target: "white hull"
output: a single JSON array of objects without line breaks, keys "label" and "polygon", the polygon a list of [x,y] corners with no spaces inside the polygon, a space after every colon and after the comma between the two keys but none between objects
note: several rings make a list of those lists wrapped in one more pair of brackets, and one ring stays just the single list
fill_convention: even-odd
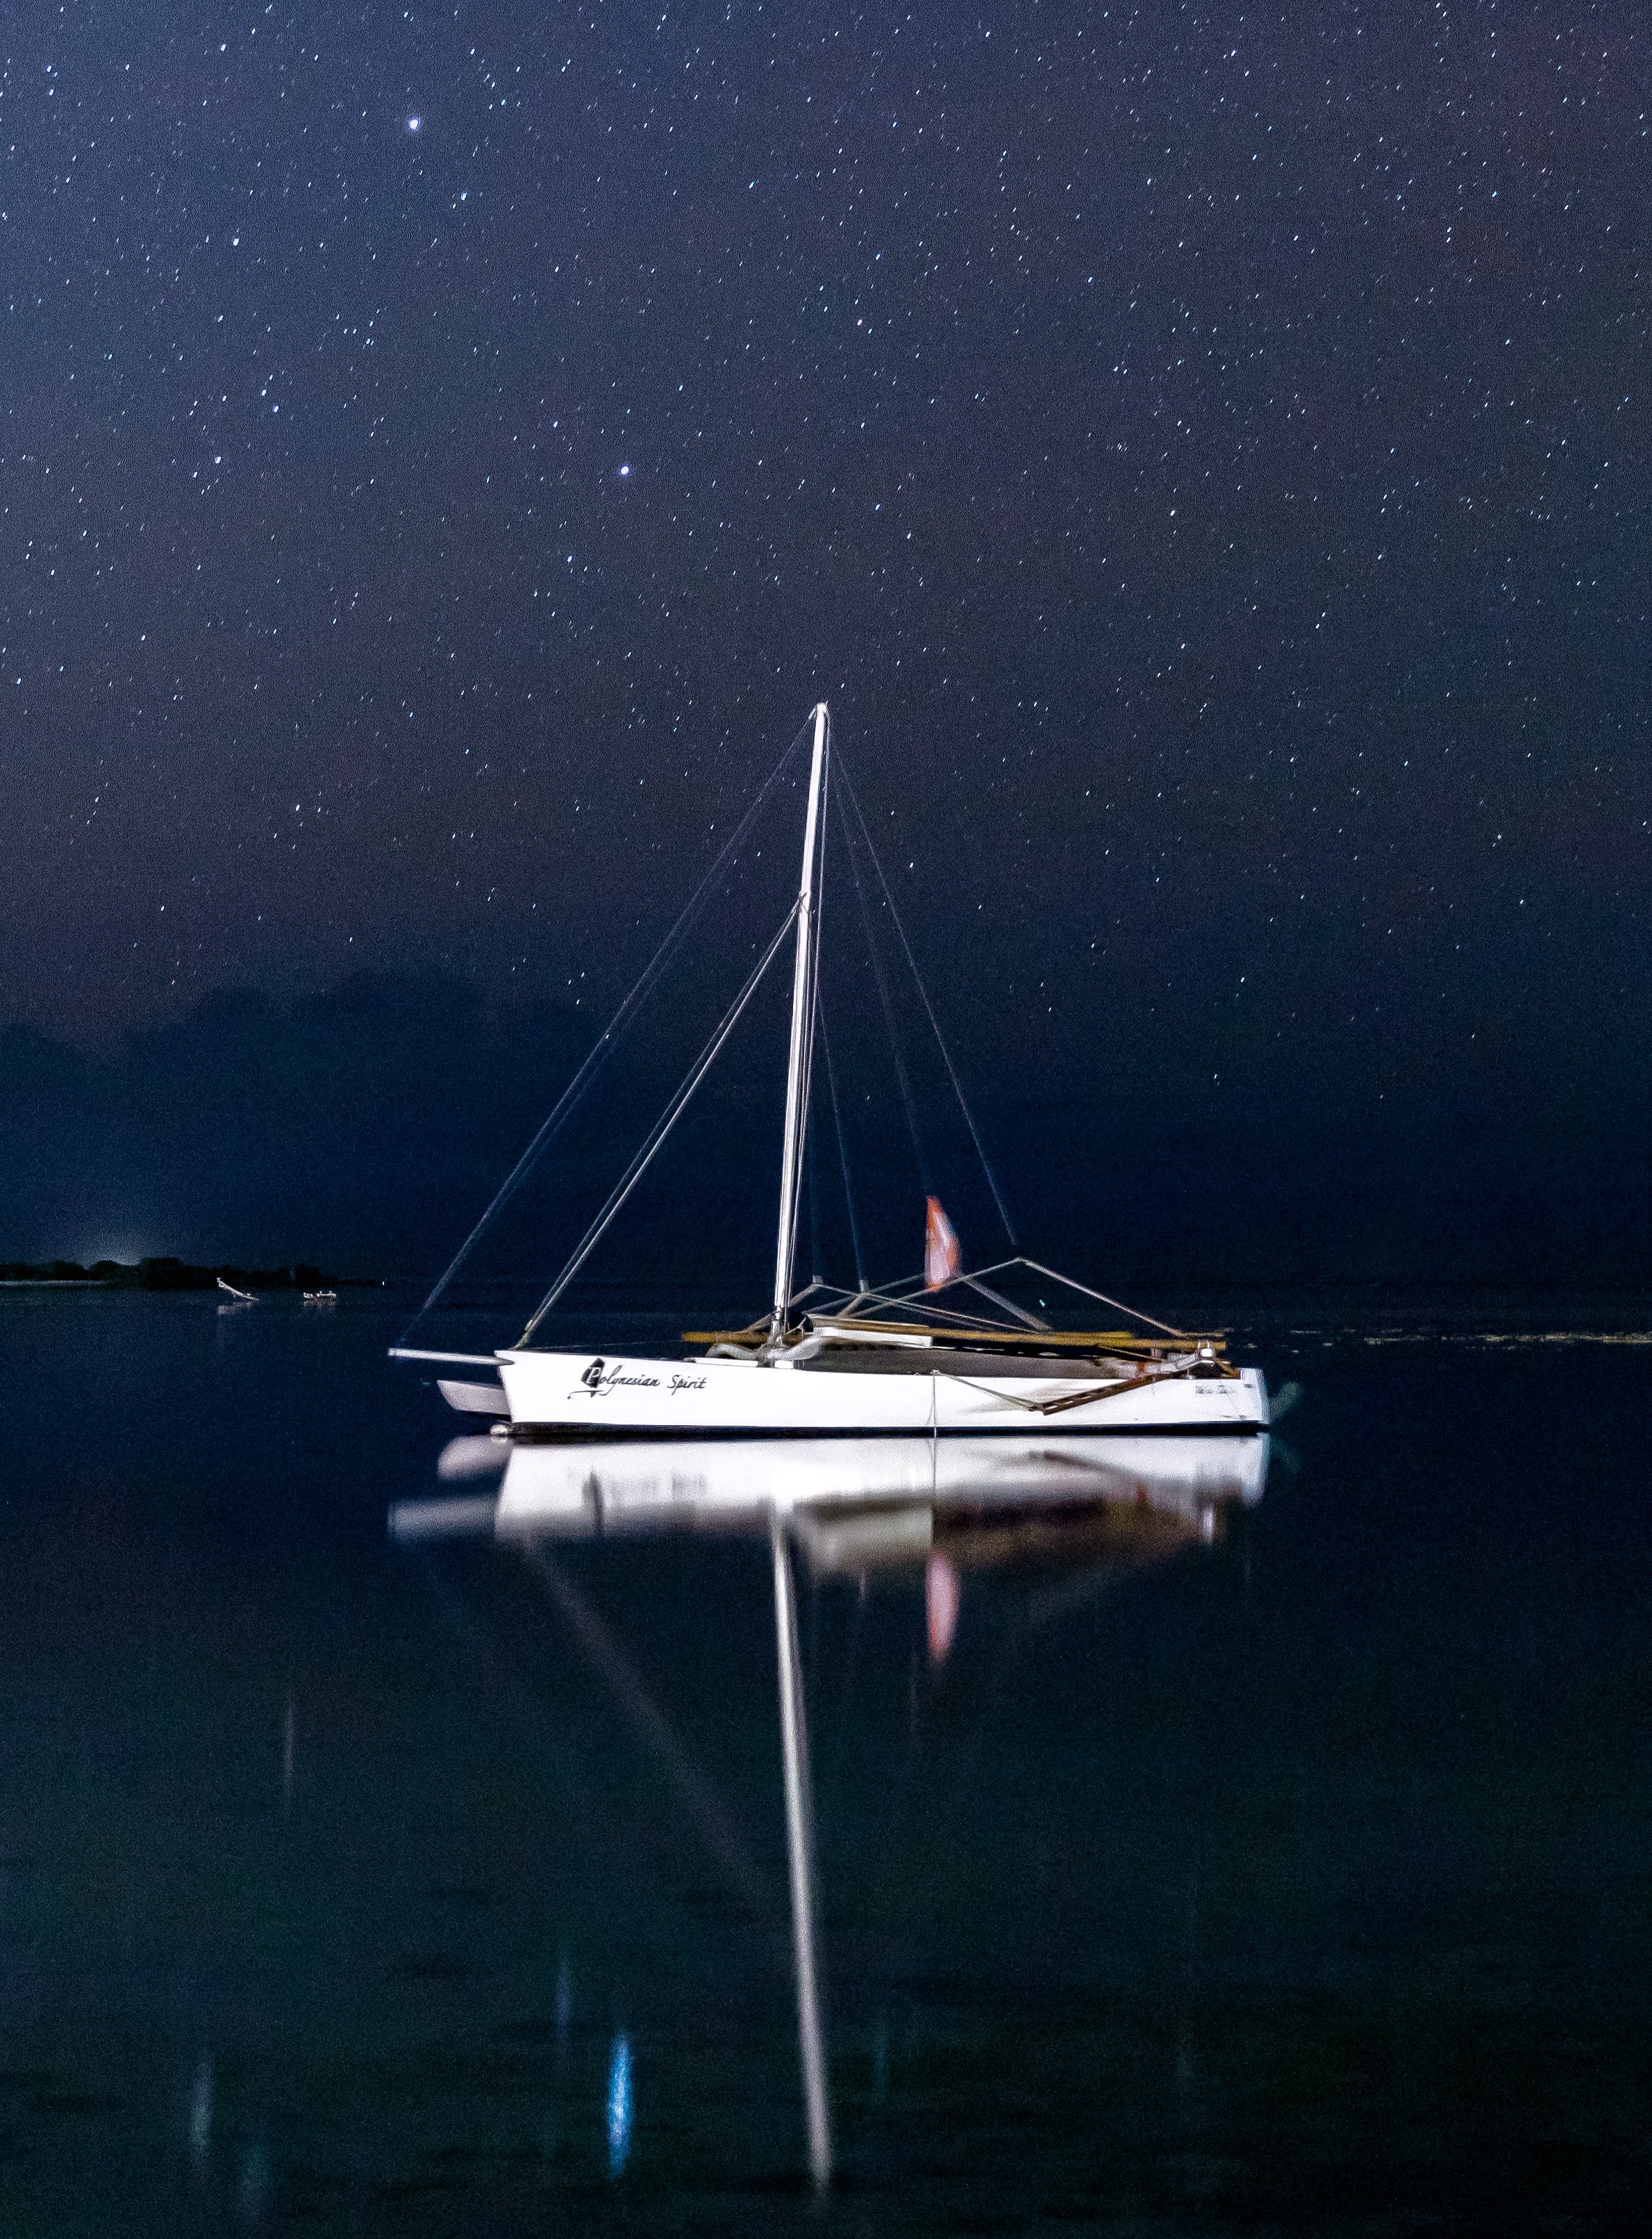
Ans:
[{"label": "white hull", "polygon": [[1268,1397],[1261,1371],[1248,1368],[1229,1377],[1168,1377],[1080,1399],[1086,1386],[1070,1379],[820,1370],[729,1359],[654,1359],[536,1352],[502,1352],[496,1357],[513,1425],[521,1431],[573,1438],[640,1437],[1017,1434],[1041,1438],[1098,1432],[1237,1432],[1262,1431],[1269,1422]]}]

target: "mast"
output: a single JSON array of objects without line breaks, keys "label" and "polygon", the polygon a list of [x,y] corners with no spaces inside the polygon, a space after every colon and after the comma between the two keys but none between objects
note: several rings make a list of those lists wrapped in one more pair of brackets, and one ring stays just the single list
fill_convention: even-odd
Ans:
[{"label": "mast", "polygon": [[818,834],[827,753],[827,707],[823,701],[813,709],[814,731],[796,927],[794,973],[774,1285],[769,1343],[780,1342],[791,1289],[803,1137],[806,1123],[806,1089],[816,934],[815,899]]}]

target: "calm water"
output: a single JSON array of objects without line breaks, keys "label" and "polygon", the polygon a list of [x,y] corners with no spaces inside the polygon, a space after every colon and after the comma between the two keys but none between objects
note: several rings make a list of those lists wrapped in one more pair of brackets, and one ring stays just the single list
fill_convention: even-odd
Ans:
[{"label": "calm water", "polygon": [[1622,2223],[1652,2179],[1652,1532],[1646,1458],[1652,1345],[1479,1341],[1496,1332],[1611,1325],[1599,1307],[1359,1325],[1297,1312],[1250,1333],[1272,1385],[1301,1384],[1259,1504],[1198,1533],[1100,1530],[960,1552],[961,1605],[949,1654],[932,1657],[922,1562],[835,1579],[795,1566],[812,1764],[834,2181],[820,2200],[810,2188],[793,1987],[770,1545],[761,1536],[604,1538],[530,1557],[487,1538],[393,1544],[392,1503],[490,1487],[436,1478],[456,1419],[383,1349],[400,1321],[351,1298],[329,1317],[278,1304],[222,1316],[209,1300],[0,1293],[8,1405],[0,1638],[0,2229],[8,2234],[296,2229],[355,2235],[654,2229],[858,2233],[1069,2225],[1149,2232],[1584,2229]]}]

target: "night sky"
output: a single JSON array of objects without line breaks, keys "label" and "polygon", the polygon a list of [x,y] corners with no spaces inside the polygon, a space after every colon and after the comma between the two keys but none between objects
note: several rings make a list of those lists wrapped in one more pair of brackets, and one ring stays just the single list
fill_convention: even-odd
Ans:
[{"label": "night sky", "polygon": [[[263,8],[14,9],[0,30],[0,1250],[301,1251],[435,1265],[820,695],[1032,1240],[1051,1247],[1075,1205],[1099,1225],[1067,1258],[1194,1274],[1509,1272],[1523,1223],[1544,1275],[1643,1273],[1648,1090],[1648,304],[1652,45],[1640,7],[1324,4],[1257,13],[1171,5]],[[340,1018],[360,1020],[350,1126],[314,1135],[301,1187],[274,1147],[336,1072]],[[249,1120],[233,1086],[277,1041],[286,1054]],[[412,1103],[461,1153],[421,1166],[410,1149]],[[424,987],[446,1024],[413,1032]]]}]

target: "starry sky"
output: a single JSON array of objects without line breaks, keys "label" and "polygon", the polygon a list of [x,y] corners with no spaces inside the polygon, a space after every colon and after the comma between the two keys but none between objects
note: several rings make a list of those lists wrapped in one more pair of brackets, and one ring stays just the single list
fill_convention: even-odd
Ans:
[{"label": "starry sky", "polygon": [[1632,4],[945,5],[115,5],[11,10],[0,31],[0,1021],[78,1060],[163,1046],[231,992],[282,1018],[374,975],[441,974],[497,1020],[616,1000],[814,699],[824,695],[947,1026],[1005,1141],[1041,1114],[1081,1164],[1132,1141],[1244,1144],[1255,1174],[1279,1141],[1355,1144],[1394,1181],[1445,1155],[1529,1194],[1554,1162],[1582,1159],[1603,1191],[1643,1188],[1648,971],[1648,240],[1652,237],[1652,37]]}]

